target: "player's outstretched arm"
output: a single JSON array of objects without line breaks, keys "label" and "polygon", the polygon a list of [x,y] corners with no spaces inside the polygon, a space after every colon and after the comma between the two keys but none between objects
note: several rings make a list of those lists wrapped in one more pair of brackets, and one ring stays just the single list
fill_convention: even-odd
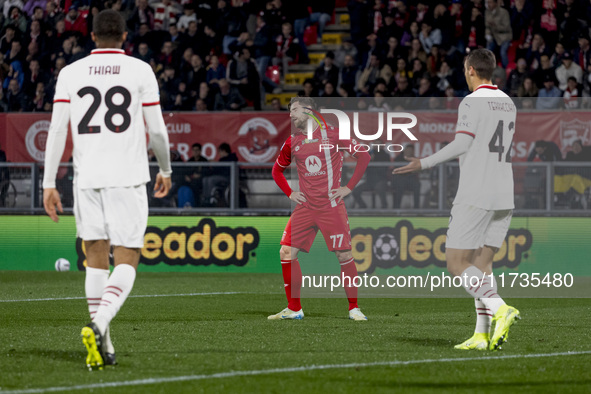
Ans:
[{"label": "player's outstretched arm", "polygon": [[422,159],[412,158],[407,158],[410,162],[408,165],[394,169],[392,174],[402,174],[419,171],[423,169],[427,169],[435,166],[439,164],[456,158],[468,151],[474,139],[474,137],[470,135],[462,133],[456,133],[455,140],[431,156]]}]

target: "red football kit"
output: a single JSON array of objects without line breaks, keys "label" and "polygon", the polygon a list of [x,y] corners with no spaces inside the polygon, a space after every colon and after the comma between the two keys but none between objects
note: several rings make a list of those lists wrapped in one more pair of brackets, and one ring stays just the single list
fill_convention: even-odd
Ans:
[{"label": "red football kit", "polygon": [[300,191],[305,195],[306,202],[297,205],[288,221],[280,245],[292,246],[308,253],[317,233],[320,230],[330,251],[347,250],[351,249],[351,238],[347,213],[344,202],[330,201],[330,191],[340,187],[344,153],[348,152],[358,160],[355,171],[347,186],[351,191],[362,177],[370,158],[369,153],[355,150],[363,150],[355,140],[339,140],[338,130],[329,125],[328,129],[317,127],[312,134],[312,139],[308,139],[306,134],[300,133],[290,136],[284,144],[273,168],[273,177],[280,188],[289,197],[292,192],[282,172],[295,160],[298,174]]}]

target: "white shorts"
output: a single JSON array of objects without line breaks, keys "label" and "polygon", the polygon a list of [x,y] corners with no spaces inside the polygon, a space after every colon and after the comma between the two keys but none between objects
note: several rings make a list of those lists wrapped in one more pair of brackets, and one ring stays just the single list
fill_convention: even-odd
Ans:
[{"label": "white shorts", "polygon": [[488,210],[464,204],[457,204],[452,207],[447,234],[446,248],[461,249],[477,249],[485,245],[500,248],[502,245],[508,231],[512,216],[512,210]]},{"label": "white shorts", "polygon": [[74,186],[74,212],[77,230],[77,236],[88,241],[92,240],[107,239],[115,246],[123,246],[129,248],[144,248],[144,236],[147,224],[148,214],[148,207],[147,194],[145,185],[138,186],[95,189],[80,189]]}]

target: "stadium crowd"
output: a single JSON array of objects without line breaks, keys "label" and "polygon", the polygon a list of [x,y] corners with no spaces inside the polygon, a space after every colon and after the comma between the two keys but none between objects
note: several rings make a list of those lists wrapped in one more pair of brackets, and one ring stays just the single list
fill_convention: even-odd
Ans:
[{"label": "stadium crowd", "polygon": [[[308,62],[308,46],[321,41],[325,26],[333,21],[336,0],[315,1],[249,0],[108,0],[0,0],[0,77],[3,88],[0,92],[0,111],[50,111],[56,79],[63,67],[87,55],[94,48],[90,35],[93,17],[103,8],[113,8],[125,14],[129,34],[123,49],[150,64],[159,79],[163,110],[198,111],[240,110],[248,105],[260,110],[265,93],[277,92],[282,88],[268,72],[269,68],[285,73],[288,64]],[[588,96],[591,90],[589,22],[591,18],[591,3],[580,0],[463,0],[433,1],[351,0],[346,3],[350,17],[350,38],[335,51],[329,51],[311,79],[305,82],[301,94],[335,98],[342,97],[377,96],[374,110],[388,109],[388,102],[379,98],[410,97],[464,96],[468,91],[463,76],[463,57],[467,50],[486,46],[498,54],[499,64],[492,81],[512,96],[528,98],[543,97],[555,98],[538,102],[538,108],[561,106],[572,108],[580,105],[577,97]],[[310,38],[310,26],[314,26],[317,35]],[[534,107],[533,101],[523,106]]]}]

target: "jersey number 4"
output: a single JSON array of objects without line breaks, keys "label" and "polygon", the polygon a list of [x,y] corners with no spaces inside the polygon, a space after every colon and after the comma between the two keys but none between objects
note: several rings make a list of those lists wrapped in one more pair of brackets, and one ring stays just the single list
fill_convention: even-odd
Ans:
[{"label": "jersey number 4", "polygon": [[[126,131],[129,127],[131,123],[131,116],[128,110],[131,103],[131,95],[128,90],[121,86],[114,86],[105,93],[105,103],[108,109],[105,115],[104,124],[111,132],[120,133]],[[77,92],[78,96],[82,98],[86,95],[91,95],[94,99],[85,115],[82,118],[78,126],[78,134],[92,134],[101,132],[101,126],[96,125],[94,126],[89,125],[90,122],[100,105],[102,98],[99,90],[93,87],[84,87]],[[113,124],[113,117],[118,114],[122,116],[123,122],[119,125]],[[123,101],[119,104],[114,103],[113,98],[115,94],[119,94],[123,97]]]},{"label": "jersey number 4", "polygon": [[[504,124],[503,120],[500,120],[497,125],[496,129],[489,143],[489,152],[494,153],[498,153],[498,161],[501,162],[505,148],[503,145],[503,138]],[[507,150],[505,157],[505,162],[511,162],[511,154],[512,141]],[[510,122],[508,129],[511,130],[514,128],[514,122]]]}]

